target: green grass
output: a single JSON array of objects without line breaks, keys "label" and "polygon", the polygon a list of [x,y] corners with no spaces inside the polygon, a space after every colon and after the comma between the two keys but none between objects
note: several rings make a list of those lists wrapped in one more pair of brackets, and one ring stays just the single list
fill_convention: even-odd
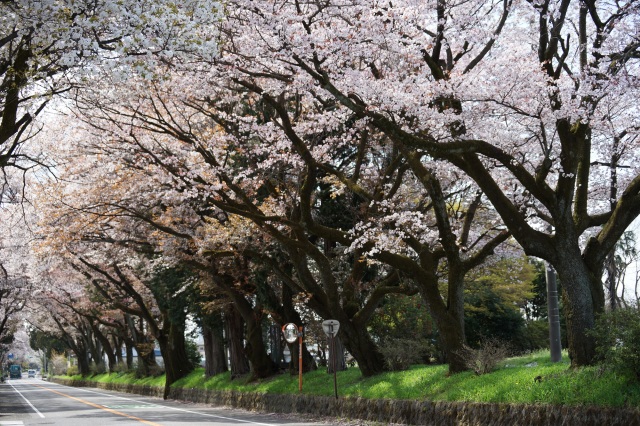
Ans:
[{"label": "green grass", "polygon": [[137,385],[145,385],[163,387],[165,383],[165,377],[164,375],[153,377],[147,377],[137,378],[134,372],[129,373],[109,373],[99,374],[88,377],[84,377],[80,375],[68,376],[57,376],[61,378],[76,380],[82,380],[103,383],[132,384]]},{"label": "green grass", "polygon": [[[440,401],[460,401],[571,405],[590,405],[614,407],[631,407],[640,408],[640,383],[632,383],[626,378],[594,366],[571,371],[566,354],[560,363],[550,363],[548,352],[539,352],[531,355],[509,359],[500,364],[499,368],[492,373],[480,376],[468,372],[447,376],[447,366],[418,365],[401,372],[390,372],[367,378],[362,377],[358,368],[352,368],[337,374],[339,397],[359,397],[377,399],[410,399]],[[298,375],[283,374],[259,381],[249,382],[245,379],[231,380],[229,372],[207,379],[202,369],[197,369],[191,374],[175,383],[173,387],[178,387],[265,393],[298,393]],[[303,394],[332,396],[334,392],[333,376],[321,370],[303,374]],[[134,375],[113,373],[94,376],[90,380],[105,382],[145,384],[163,386],[165,377],[136,379]],[[543,377],[539,383],[533,380],[538,376]]]}]

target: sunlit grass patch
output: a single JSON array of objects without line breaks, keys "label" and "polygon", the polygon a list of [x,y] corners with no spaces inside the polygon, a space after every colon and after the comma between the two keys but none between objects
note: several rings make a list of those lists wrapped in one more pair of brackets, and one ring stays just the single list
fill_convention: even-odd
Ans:
[{"label": "sunlit grass patch", "polygon": [[136,377],[135,373],[130,372],[128,373],[107,373],[99,374],[87,377],[83,377],[80,375],[70,376],[58,376],[61,378],[66,379],[90,381],[94,382],[103,383],[128,384],[156,386],[164,386],[165,382],[165,375],[149,377]]},{"label": "sunlit grass patch", "polygon": [[[387,372],[371,377],[364,377],[356,367],[337,373],[338,393],[339,397],[358,397],[376,399],[402,399],[417,400],[569,405],[586,405],[640,408],[640,383],[633,383],[627,378],[599,367],[590,367],[574,370],[570,369],[567,355],[558,363],[551,363],[548,352],[538,352],[533,354],[508,359],[498,365],[497,371],[479,376],[469,371],[449,376],[447,365],[416,365],[405,371]],[[224,391],[289,394],[298,394],[298,374],[283,373],[263,380],[250,381],[245,377],[232,380],[229,372],[206,378],[203,369],[199,368],[175,383],[173,387],[193,388]],[[303,374],[303,394],[334,396],[334,376],[322,369]],[[84,380],[157,386],[164,386],[164,376],[138,379],[133,373],[113,373],[98,375]]]}]

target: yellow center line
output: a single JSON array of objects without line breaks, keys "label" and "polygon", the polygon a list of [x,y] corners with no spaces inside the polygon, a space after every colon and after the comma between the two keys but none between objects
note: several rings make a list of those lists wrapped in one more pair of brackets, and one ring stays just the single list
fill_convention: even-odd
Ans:
[{"label": "yellow center line", "polygon": [[163,426],[159,424],[149,421],[115,410],[82,399],[39,385],[34,384],[32,385],[48,391],[82,403],[88,405],[92,407],[101,409],[110,413],[121,416],[152,426]]}]

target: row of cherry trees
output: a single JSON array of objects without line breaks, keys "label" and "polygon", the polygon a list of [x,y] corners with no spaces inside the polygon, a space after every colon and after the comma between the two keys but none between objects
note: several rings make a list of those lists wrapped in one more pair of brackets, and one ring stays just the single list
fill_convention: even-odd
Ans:
[{"label": "row of cherry trees", "polygon": [[[61,200],[45,206],[50,247],[45,254],[49,257],[67,252],[80,257],[83,268],[93,268],[85,278],[92,280],[96,273],[104,275],[120,250],[131,250],[172,263],[190,265],[230,299],[246,323],[247,352],[254,374],[261,376],[273,373],[273,364],[265,352],[260,317],[267,312],[279,323],[299,321],[293,298],[298,298],[321,319],[335,318],[341,322],[341,339],[366,376],[383,371],[386,363],[367,328],[372,316],[386,294],[421,294],[437,324],[452,372],[466,369],[461,353],[464,343],[463,283],[466,272],[482,263],[509,234],[484,202],[478,187],[458,173],[438,177],[425,167],[418,167],[420,176],[410,171],[410,161],[398,149],[386,147],[387,137],[365,122],[335,123],[335,129],[311,126],[327,109],[321,105],[299,106],[301,122],[309,122],[308,136],[287,135],[273,128],[275,111],[249,91],[210,87],[213,98],[201,99],[192,96],[191,77],[169,69],[166,80],[147,85],[142,79],[118,90],[105,80],[106,89],[82,93],[77,100],[78,138],[71,138],[67,152],[59,137],[54,138],[60,151],[60,183],[43,188],[43,200]],[[320,164],[299,138],[307,139],[324,161]],[[345,144],[343,137],[353,141],[353,147]],[[124,266],[114,275],[125,276]],[[89,249],[90,259],[81,254]],[[348,180],[349,188],[338,179]]]},{"label": "row of cherry trees", "polygon": [[220,19],[220,4],[214,1],[184,1],[177,5],[172,1],[153,1],[141,0],[118,2],[86,0],[8,0],[0,3],[1,28],[0,33],[0,168],[3,172],[0,203],[6,200],[17,184],[7,169],[20,173],[51,164],[39,149],[31,149],[30,142],[43,124],[36,121],[52,100],[94,77],[97,72],[106,72],[123,79],[132,73],[153,77],[155,64],[186,52],[197,53],[212,57],[217,51],[214,23]]},{"label": "row of cherry trees", "polygon": [[[265,313],[283,322],[296,322],[302,305],[321,318],[341,321],[341,338],[366,376],[384,370],[384,360],[367,328],[372,315],[385,295],[420,293],[437,325],[452,373],[466,368],[460,354],[465,340],[463,303],[464,275],[489,259],[512,236],[526,253],[546,260],[554,266],[563,284],[570,356],[574,366],[592,363],[595,345],[588,333],[605,304],[602,277],[605,261],[625,229],[640,212],[638,161],[637,7],[634,3],[598,4],[592,1],[472,2],[316,2],[236,1],[225,4],[224,16],[204,33],[217,34],[215,49],[189,49],[189,55],[163,55],[149,73],[123,75],[111,69],[96,68],[76,82],[64,121],[48,129],[47,140],[56,142],[44,149],[55,159],[56,182],[47,181],[39,191],[43,259],[57,259],[72,271],[85,300],[95,291],[105,305],[144,319],[139,303],[120,288],[151,283],[158,272],[185,270],[202,292],[201,304],[214,306],[219,298],[229,299],[246,324],[247,353],[254,375],[266,375],[273,371],[265,351],[260,324]],[[156,296],[155,310],[187,290],[181,287]],[[54,288],[67,288],[63,279]]]},{"label": "row of cherry trees", "polygon": [[[86,250],[48,263],[41,273],[40,278],[44,286],[31,301],[33,312],[29,317],[35,331],[41,335],[60,340],[77,357],[79,374],[86,375],[104,368],[110,371],[133,368],[134,354],[137,358],[137,372],[143,375],[155,375],[164,370],[167,378],[166,392],[174,381],[190,372],[195,366],[187,353],[186,336],[187,316],[191,315],[207,322],[202,328],[206,336],[208,349],[223,355],[218,357],[207,355],[208,373],[212,375],[228,370],[222,329],[213,327],[217,318],[226,320],[228,345],[232,356],[231,370],[239,376],[249,372],[249,363],[240,349],[242,345],[242,320],[228,310],[223,317],[221,309],[212,309],[207,312],[193,299],[199,292],[191,272],[179,266],[170,267],[150,260],[137,251],[121,250],[111,251],[109,262],[99,262]],[[156,344],[160,347],[164,365],[159,366],[155,356]],[[101,366],[107,358],[107,365]],[[227,301],[222,306],[229,306]]]},{"label": "row of cherry trees", "polygon": [[[24,185],[30,171],[40,174],[53,164],[35,141],[35,137],[43,127],[42,114],[62,93],[67,93],[100,72],[108,72],[123,78],[132,73],[153,77],[155,63],[188,52],[199,52],[204,55],[214,55],[217,50],[213,24],[220,19],[220,4],[214,1],[184,1],[177,5],[172,1],[147,1],[141,0],[120,2],[71,0],[67,1],[37,0],[7,0],[0,3],[0,179],[0,341],[9,340],[26,315],[24,309],[33,293],[38,291],[34,284],[37,271],[31,271],[27,247],[32,238],[29,220],[25,229],[25,206],[29,201]],[[16,238],[17,229],[28,230]]]},{"label": "row of cherry trees", "polygon": [[[591,1],[477,2],[472,6],[437,0],[429,3],[400,2],[373,4],[369,2],[323,3],[282,2],[275,8],[271,3],[237,2],[230,6],[222,33],[229,36],[230,44],[222,44],[220,57],[207,68],[209,80],[223,97],[217,99],[212,88],[195,87],[188,93],[204,101],[197,107],[215,117],[228,136],[239,130],[232,143],[253,138],[273,138],[270,153],[295,152],[308,177],[299,185],[302,191],[325,174],[353,193],[368,200],[357,180],[349,173],[327,159],[326,144],[317,143],[321,133],[338,148],[377,144],[388,152],[398,152],[406,169],[436,201],[436,193],[455,168],[476,183],[525,252],[551,262],[563,282],[570,356],[574,366],[592,363],[595,345],[588,333],[605,304],[601,278],[605,261],[620,236],[640,211],[639,179],[637,171],[637,5],[632,3],[600,4]],[[228,109],[211,114],[211,109],[238,94],[254,95],[268,117],[247,122]],[[305,228],[313,228],[315,222],[302,213]],[[366,253],[387,257],[376,247]],[[456,271],[455,263],[448,254],[449,271]],[[177,135],[184,140],[194,129]],[[448,239],[441,235],[442,248],[446,248]],[[189,117],[171,115],[176,121]]]},{"label": "row of cherry trees", "polygon": [[20,346],[16,341],[21,331],[29,298],[35,289],[29,277],[29,270],[30,248],[28,242],[30,235],[21,224],[21,206],[16,203],[6,203],[0,209],[0,231],[2,235],[0,239],[0,365],[6,365],[8,353],[17,352]]}]

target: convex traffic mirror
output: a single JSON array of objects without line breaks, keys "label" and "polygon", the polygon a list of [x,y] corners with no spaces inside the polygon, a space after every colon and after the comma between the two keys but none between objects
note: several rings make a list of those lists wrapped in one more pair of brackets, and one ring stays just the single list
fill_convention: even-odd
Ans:
[{"label": "convex traffic mirror", "polygon": [[295,324],[291,323],[289,323],[284,325],[282,329],[284,336],[285,340],[289,343],[294,343],[298,338],[298,328]]}]

